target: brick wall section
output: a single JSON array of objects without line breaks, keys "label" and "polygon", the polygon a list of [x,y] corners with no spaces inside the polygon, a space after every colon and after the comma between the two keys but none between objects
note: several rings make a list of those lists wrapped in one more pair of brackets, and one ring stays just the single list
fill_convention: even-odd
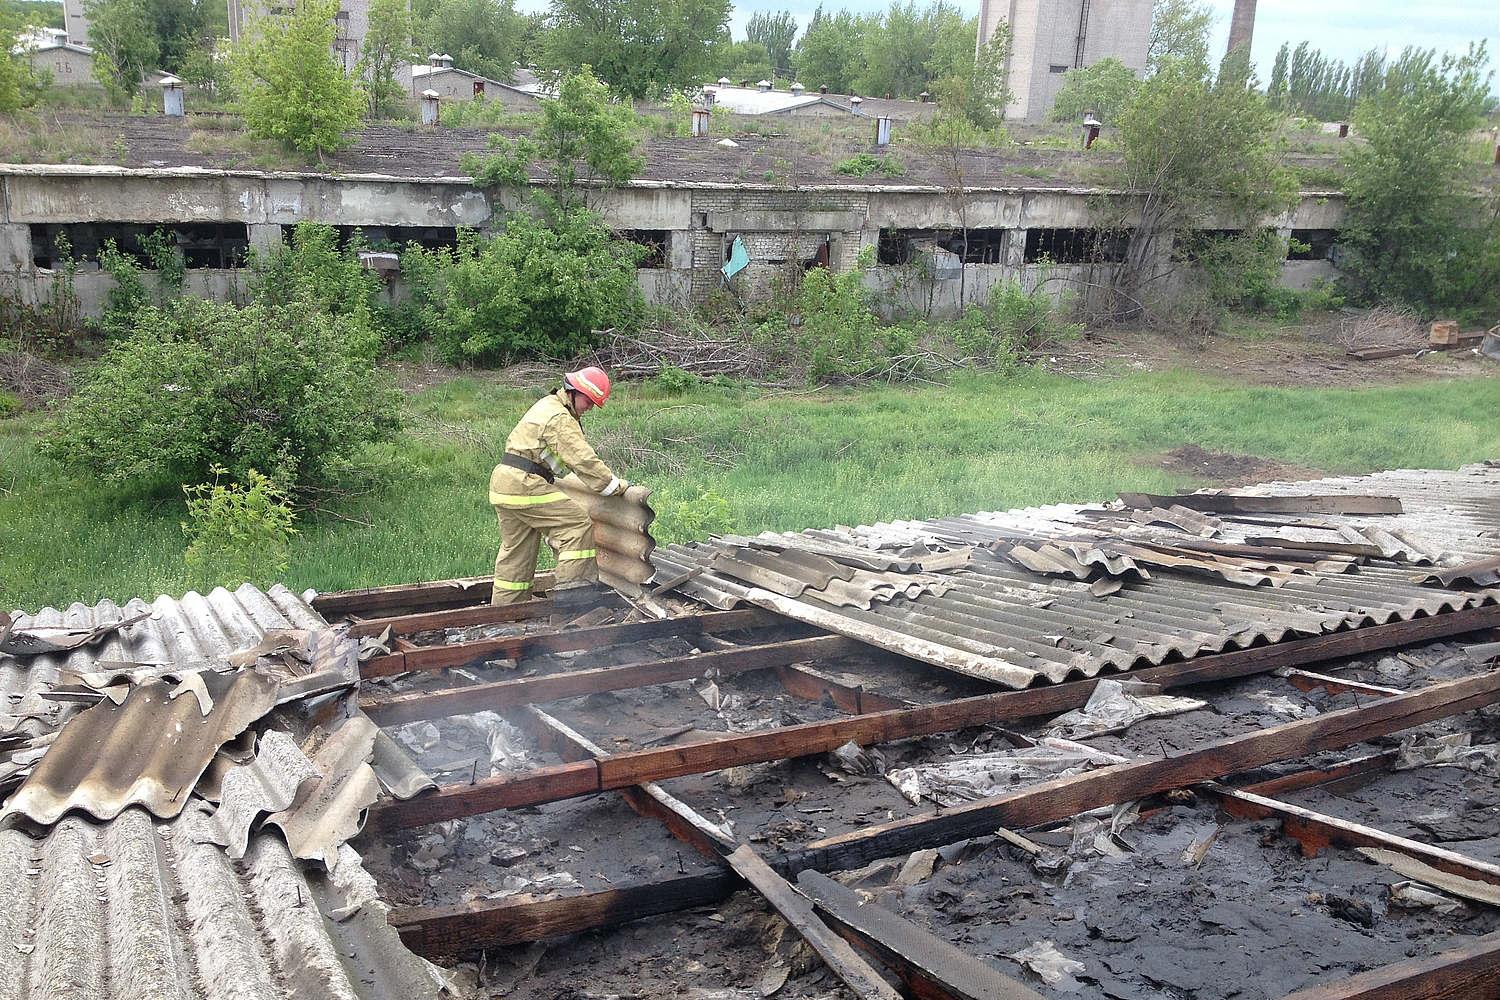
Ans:
[{"label": "brick wall section", "polygon": [[[692,197],[692,287],[695,300],[720,286],[726,244],[738,235],[744,242],[753,263],[773,259],[810,257],[825,237],[831,238],[831,265],[836,271],[850,267],[860,245],[860,230],[841,232],[801,230],[796,224],[797,215],[808,213],[850,213],[864,219],[869,213],[869,199],[864,193],[835,191],[757,190],[694,190]],[[707,227],[706,218],[713,213],[759,216],[761,221],[732,232],[715,232]]]}]

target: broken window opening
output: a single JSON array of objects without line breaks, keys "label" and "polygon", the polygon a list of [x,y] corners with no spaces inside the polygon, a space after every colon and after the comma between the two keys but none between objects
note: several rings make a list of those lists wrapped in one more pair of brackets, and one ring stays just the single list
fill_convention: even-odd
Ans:
[{"label": "broken window opening", "polygon": [[1332,229],[1294,229],[1291,233],[1292,243],[1289,244],[1287,261],[1325,261],[1333,259],[1334,248],[1340,236],[1340,231]]},{"label": "broken window opening", "polygon": [[964,264],[1005,264],[1012,230],[993,228],[973,228],[968,230],[900,229],[882,229],[877,248],[877,263],[888,266],[900,266],[911,262],[916,246],[932,245],[962,258]]},{"label": "broken window opening", "polygon": [[1123,231],[1080,228],[1036,228],[1027,230],[1023,261],[1029,263],[1049,262],[1062,264],[1117,263],[1123,261],[1129,241],[1129,234]]},{"label": "broken window opening", "polygon": [[65,238],[72,261],[83,263],[98,263],[100,251],[112,240],[118,250],[134,259],[139,267],[150,270],[153,265],[141,245],[142,238],[159,231],[169,234],[183,257],[187,269],[234,269],[244,267],[249,244],[247,225],[239,222],[156,224],[92,222],[74,223],[31,224],[30,229],[33,265],[39,268],[55,269],[62,265],[57,245],[59,237]]},{"label": "broken window opening", "polygon": [[627,240],[645,248],[647,252],[637,265],[638,269],[662,269],[667,267],[667,243],[670,231],[661,230],[629,229],[620,231],[618,235],[622,239]]},{"label": "broken window opening", "polygon": [[[458,246],[458,227],[388,226],[374,225],[370,226],[334,226],[340,249],[347,250],[353,247],[374,251],[398,252],[413,242],[425,249],[452,249]],[[295,231],[295,225],[282,225],[283,243],[290,245]]]},{"label": "broken window opening", "polygon": [[1205,229],[1178,233],[1173,242],[1172,251],[1172,259],[1192,263],[1201,263],[1215,247],[1227,241],[1243,237],[1247,232],[1242,229]]}]

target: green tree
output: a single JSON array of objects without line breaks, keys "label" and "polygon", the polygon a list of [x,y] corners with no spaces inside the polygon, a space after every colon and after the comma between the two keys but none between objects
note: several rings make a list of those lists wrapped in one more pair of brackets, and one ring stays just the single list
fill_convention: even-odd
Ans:
[{"label": "green tree", "polygon": [[754,41],[744,40],[737,42],[729,41],[717,46],[715,53],[715,64],[720,74],[737,84],[742,80],[752,85],[763,79],[770,80],[777,75],[770,55],[763,44]]},{"label": "green tree", "polygon": [[64,11],[60,0],[10,0],[9,4],[0,4],[0,6],[9,10],[11,15],[22,24],[38,27],[65,29]]},{"label": "green tree", "polygon": [[820,6],[797,44],[793,59],[796,77],[812,91],[825,85],[831,93],[847,94],[851,92],[862,66],[864,47],[864,35],[870,19],[856,16],[844,10],[825,16]]},{"label": "green tree", "polygon": [[1208,59],[1208,34],[1214,17],[1210,8],[1199,0],[1160,0],[1154,6],[1149,38],[1147,64],[1149,71],[1155,73],[1168,59],[1180,59],[1206,64]]},{"label": "green tree", "polygon": [[974,129],[994,131],[1002,128],[1005,110],[1012,97],[1006,83],[1006,66],[1010,45],[1010,31],[1008,25],[1002,23],[996,27],[994,35],[956,71],[935,80],[931,85],[945,115],[956,115]]},{"label": "green tree", "polygon": [[856,81],[857,88],[864,94],[914,98],[924,91],[930,92],[935,81],[969,75],[974,63],[977,19],[965,18],[959,10],[942,0],[935,0],[924,7],[918,7],[914,0],[896,2],[878,19],[871,21],[864,33],[863,66]]},{"label": "green tree", "polygon": [[514,0],[438,0],[430,15],[421,26],[420,35],[427,50],[453,56],[457,67],[496,80],[511,81],[519,54],[523,20],[514,10]]},{"label": "green tree", "polygon": [[563,214],[587,204],[587,188],[621,185],[636,175],[645,164],[637,149],[638,119],[631,108],[610,102],[607,88],[586,67],[564,79],[556,98],[541,101],[539,121],[530,136],[512,139],[499,135],[489,136],[490,155],[466,154],[461,163],[481,187],[503,186],[528,187],[532,161],[540,160],[547,174],[551,210]]},{"label": "green tree", "polygon": [[1120,117],[1119,136],[1123,159],[1113,180],[1119,190],[1138,192],[1135,198],[1108,201],[1101,229],[1128,233],[1123,260],[1114,270],[1108,318],[1133,318],[1142,312],[1148,283],[1164,272],[1163,261],[1175,234],[1201,228],[1211,218],[1222,224],[1252,225],[1275,209],[1289,205],[1295,196],[1295,181],[1283,164],[1277,132],[1279,119],[1260,94],[1239,86],[1218,86],[1200,61],[1170,58],[1139,86]]},{"label": "green tree", "polygon": [[40,83],[24,55],[16,51],[19,36],[25,25],[25,15],[0,2],[0,112],[14,111],[34,103]]},{"label": "green tree", "polygon": [[145,0],[87,0],[85,7],[90,19],[90,42],[95,51],[93,70],[95,77],[115,101],[124,102],[138,93],[147,73],[160,64],[161,48],[152,13]]},{"label": "green tree", "polygon": [[1483,205],[1477,187],[1476,170],[1468,151],[1471,134],[1482,122],[1490,78],[1487,50],[1481,43],[1462,56],[1437,56],[1433,51],[1408,48],[1389,66],[1387,85],[1366,96],[1355,109],[1355,125],[1365,141],[1346,150],[1348,208],[1341,244],[1348,254],[1347,268],[1362,290],[1373,299],[1404,303],[1427,313],[1451,310],[1493,315],[1500,304],[1500,224],[1496,218],[1497,204]]},{"label": "green tree", "polygon": [[1086,113],[1092,111],[1104,121],[1113,123],[1133,95],[1140,82],[1132,70],[1114,57],[1108,57],[1091,66],[1069,70],[1064,76],[1063,86],[1058,94],[1051,112],[1054,121],[1078,121]]},{"label": "green tree", "polygon": [[775,76],[785,78],[791,75],[791,56],[798,29],[797,23],[791,14],[785,11],[774,14],[762,11],[751,16],[746,28],[746,37],[749,42],[760,44],[766,50]]},{"label": "green tree", "polygon": [[405,106],[403,90],[395,78],[398,67],[411,59],[413,24],[407,0],[372,0],[369,11],[369,25],[363,44],[358,73],[365,81],[370,117],[388,117],[397,114]]},{"label": "green tree", "polygon": [[567,72],[588,65],[614,90],[634,98],[655,97],[672,90],[685,90],[702,84],[712,66],[712,47],[728,23],[730,0],[552,0],[552,10],[555,26],[546,38],[546,63],[553,69]]},{"label": "green tree", "polygon": [[269,14],[254,21],[231,55],[231,75],[250,134],[274,140],[290,148],[321,154],[348,145],[346,133],[357,125],[366,100],[352,77],[345,74],[332,54],[338,0],[295,0],[295,8],[288,14]]}]

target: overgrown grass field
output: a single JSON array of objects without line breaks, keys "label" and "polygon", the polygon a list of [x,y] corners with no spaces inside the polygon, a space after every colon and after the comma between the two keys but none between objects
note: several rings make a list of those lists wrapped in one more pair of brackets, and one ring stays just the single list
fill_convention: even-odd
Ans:
[{"label": "overgrown grass field", "polygon": [[[1500,381],[1480,378],[1349,389],[1265,388],[1239,386],[1192,373],[1130,374],[1111,380],[1083,382],[1030,370],[1016,377],[971,376],[941,387],[822,390],[776,395],[701,387],[672,398],[649,383],[622,384],[606,410],[588,417],[585,428],[604,456],[628,477],[655,487],[659,540],[682,540],[709,529],[743,532],[861,523],[1065,501],[1098,500],[1124,489],[1166,491],[1204,484],[1157,468],[1160,453],[1185,444],[1272,459],[1337,475],[1394,467],[1449,467],[1500,455]],[[488,477],[514,421],[538,392],[503,388],[481,378],[463,376],[408,397],[402,437],[375,455],[383,470],[379,486],[303,518],[285,581],[293,587],[326,590],[487,573],[499,538],[486,498]],[[25,608],[180,592],[222,582],[197,579],[184,563],[183,505],[180,496],[123,503],[85,479],[69,478],[35,451],[45,421],[36,415],[0,421],[0,607]]]}]

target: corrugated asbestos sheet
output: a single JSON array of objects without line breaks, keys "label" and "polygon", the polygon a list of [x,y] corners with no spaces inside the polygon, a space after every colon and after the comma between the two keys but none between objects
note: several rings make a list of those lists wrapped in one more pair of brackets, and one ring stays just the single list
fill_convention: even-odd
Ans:
[{"label": "corrugated asbestos sheet", "polygon": [[[1426,584],[1436,570],[1500,556],[1500,468],[1480,464],[1455,471],[1397,471],[1304,483],[1276,483],[1233,492],[1238,496],[1396,497],[1400,504],[1375,503],[1400,514],[1205,511],[1153,504],[1063,505],[935,519],[665,547],[653,556],[660,577],[673,577],[701,566],[705,572],[681,586],[682,593],[720,609],[747,602],[950,669],[1013,687],[1088,676],[1302,636],[1354,628],[1500,601],[1500,591]],[[921,566],[967,549],[967,564],[940,574],[947,588],[856,608],[821,599],[814,589],[826,576],[808,571],[804,550],[851,554],[850,562],[894,554]],[[733,561],[754,550],[757,573],[739,572]],[[800,587],[765,587],[771,573],[793,578]],[[1362,506],[1335,500],[1321,506]]]},{"label": "corrugated asbestos sheet", "polygon": [[[260,757],[233,724],[215,725],[215,714],[249,701],[234,692],[277,663],[275,654],[235,673],[222,673],[227,654],[254,647],[283,630],[307,630],[303,661],[288,660],[283,695],[320,670],[354,670],[355,643],[337,637],[303,599],[278,586],[267,592],[249,586],[117,606],[111,602],[18,616],[16,628],[93,627],[150,612],[148,617],[83,648],[51,655],[0,656],[0,751],[28,740],[48,772],[43,827],[23,823],[0,833],[0,998],[171,998],[392,1000],[436,996],[440,985],[430,965],[407,951],[390,928],[374,883],[343,837],[350,832],[349,807],[364,796],[337,794],[350,779],[363,790],[378,776],[395,789],[420,784],[413,764],[388,739],[369,746],[367,718],[357,712],[343,724],[372,762],[340,760],[327,776],[341,782],[335,792],[292,805],[280,824],[301,823],[303,838],[324,864],[299,862],[276,825],[254,831],[230,810],[215,825],[207,814],[224,781],[238,800],[237,784],[275,784],[273,756],[294,760],[341,743],[314,727],[302,748],[284,745],[292,736],[276,731],[264,732]],[[49,699],[48,692],[78,690],[82,675],[128,675],[133,679],[122,703]],[[209,710],[191,684],[174,699],[167,696],[185,675],[202,676]],[[290,704],[273,710],[261,724],[294,730]],[[195,789],[193,780],[205,751],[214,761]],[[271,706],[263,695],[238,715],[262,713]],[[135,802],[158,806],[176,818],[159,819]],[[327,783],[304,772],[292,785]],[[128,711],[136,700],[150,701],[149,712]],[[280,807],[286,796],[267,790],[264,796]],[[237,860],[214,840],[232,840]],[[114,815],[98,821],[79,809]]]},{"label": "corrugated asbestos sheet", "polygon": [[650,559],[656,544],[650,530],[656,515],[649,502],[652,490],[640,485],[633,485],[613,497],[604,497],[585,487],[576,475],[570,474],[558,481],[558,486],[585,509],[594,523],[596,557],[602,582],[624,593],[638,596],[642,591],[642,585],[652,577],[653,569]]}]

